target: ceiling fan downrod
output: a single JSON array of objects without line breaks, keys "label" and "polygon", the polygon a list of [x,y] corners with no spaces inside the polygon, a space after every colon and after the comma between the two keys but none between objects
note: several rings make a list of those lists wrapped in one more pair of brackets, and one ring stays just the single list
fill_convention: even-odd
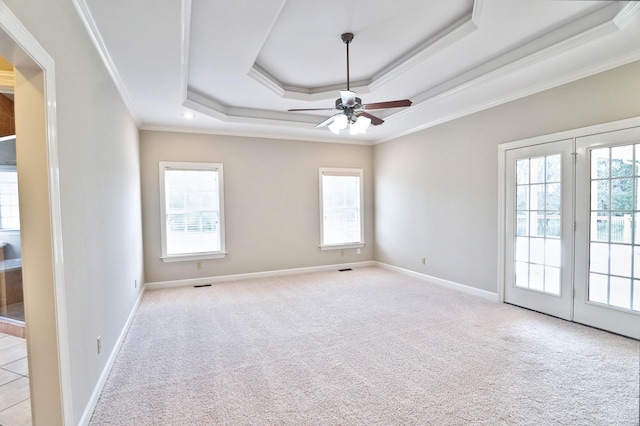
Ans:
[{"label": "ceiling fan downrod", "polygon": [[346,48],[347,68],[346,66],[347,72],[347,91],[350,91],[350,78],[349,57],[349,45],[352,41],[354,36],[353,33],[345,33],[341,35],[341,37],[342,41],[346,44]]}]

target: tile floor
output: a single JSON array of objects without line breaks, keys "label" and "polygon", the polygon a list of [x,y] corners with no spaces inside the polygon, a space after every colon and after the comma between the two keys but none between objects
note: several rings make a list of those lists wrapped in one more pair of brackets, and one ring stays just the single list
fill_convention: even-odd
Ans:
[{"label": "tile floor", "polygon": [[29,386],[27,357],[26,340],[6,334],[0,332],[0,425],[5,426],[31,426],[31,412]]}]

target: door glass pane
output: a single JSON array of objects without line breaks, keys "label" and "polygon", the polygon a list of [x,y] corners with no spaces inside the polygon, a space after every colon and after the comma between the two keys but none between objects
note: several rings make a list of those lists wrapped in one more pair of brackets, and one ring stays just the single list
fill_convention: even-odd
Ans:
[{"label": "door glass pane", "polygon": [[543,291],[544,289],[544,266],[540,265],[531,264],[530,267],[529,288],[534,290]]},{"label": "door glass pane", "polygon": [[636,300],[640,295],[635,294],[636,286],[632,284],[632,276],[640,279],[640,232],[637,228],[638,210],[637,183],[638,168],[635,164],[634,155],[634,144],[596,149],[591,151],[590,236],[591,240],[589,258],[589,300],[625,309],[633,309],[636,305]]},{"label": "door glass pane", "polygon": [[605,178],[609,178],[609,148],[604,148],[600,149],[595,149],[591,151],[591,175],[592,179]]},{"label": "door glass pane", "polygon": [[636,280],[634,280],[633,289],[633,307],[632,309],[636,311],[640,311],[640,281]]},{"label": "door glass pane", "polygon": [[561,182],[561,166],[560,168],[561,154],[546,156],[546,182]]},{"label": "door glass pane", "polygon": [[516,165],[516,184],[529,184],[529,159],[523,159],[521,160],[517,160]]},{"label": "door glass pane", "polygon": [[611,179],[611,210],[618,211],[629,211],[632,207],[632,185],[633,179],[622,178],[624,179]]},{"label": "door glass pane", "polygon": [[561,245],[559,239],[545,239],[545,264],[550,266],[559,267],[561,262]]},{"label": "door glass pane", "polygon": [[530,183],[545,183],[545,160],[544,156],[539,158],[530,158]]},{"label": "door glass pane", "polygon": [[517,211],[516,214],[516,235],[521,236],[529,236],[529,212],[525,211]]},{"label": "door glass pane", "polygon": [[633,145],[615,147],[611,148],[611,177],[620,177],[633,176],[634,172],[633,161]]},{"label": "door glass pane", "polygon": [[561,187],[560,183],[546,184],[546,201],[545,210],[559,210],[561,203]]},{"label": "door glass pane", "polygon": [[549,293],[556,294],[560,294],[560,268],[552,267],[545,267],[545,291]]},{"label": "door glass pane", "polygon": [[610,247],[610,274],[615,275],[629,277],[631,276],[631,266],[632,264],[631,245],[624,245],[612,244]]},{"label": "door glass pane", "polygon": [[609,210],[610,201],[609,192],[609,180],[596,180],[592,181],[591,188],[591,209],[594,211],[602,211]]},{"label": "door glass pane", "polygon": [[516,196],[517,210],[529,210],[529,185],[521,185],[517,187],[517,194]]},{"label": "door glass pane", "polygon": [[530,222],[530,226],[529,235],[532,236],[544,237],[544,225],[545,223],[544,212],[536,211],[530,211],[529,214]]},{"label": "door glass pane", "polygon": [[530,242],[530,262],[538,264],[544,264],[545,251],[544,244],[545,240],[541,238],[532,238]]},{"label": "door glass pane", "polygon": [[529,238],[525,237],[516,237],[515,257],[516,261],[529,262]]},{"label": "door glass pane", "polygon": [[602,212],[591,212],[591,224],[590,229],[591,241],[596,241],[609,242],[609,223],[610,222],[608,213]]},{"label": "door glass pane", "polygon": [[531,205],[533,209],[538,210],[545,210],[545,184],[540,184],[538,185],[531,185]]},{"label": "door glass pane", "polygon": [[556,295],[560,294],[561,239],[561,178],[562,174],[561,165],[562,157],[560,153],[554,155],[516,160],[515,211],[516,215],[515,268],[515,286]]},{"label": "door glass pane", "polygon": [[631,307],[631,280],[626,278],[614,277],[610,277],[610,305],[623,308],[630,309]]},{"label": "door glass pane", "polygon": [[597,272],[607,274],[609,271],[609,249],[608,244],[592,243],[590,246],[590,272]]},{"label": "door glass pane", "polygon": [[560,211],[547,211],[545,214],[546,227],[545,228],[545,236],[549,238],[560,238],[561,232],[561,220]]},{"label": "door glass pane", "polygon": [[529,278],[529,264],[526,262],[515,262],[515,286],[520,287],[528,288]]},{"label": "door glass pane", "polygon": [[608,288],[608,279],[607,275],[595,274],[590,274],[589,281],[589,300],[592,301],[606,304],[608,299],[607,300]]}]

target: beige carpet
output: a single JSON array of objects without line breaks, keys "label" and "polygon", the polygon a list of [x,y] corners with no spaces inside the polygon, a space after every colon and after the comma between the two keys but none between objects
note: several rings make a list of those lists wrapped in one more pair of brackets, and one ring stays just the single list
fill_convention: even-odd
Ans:
[{"label": "beige carpet", "polygon": [[328,272],[219,284],[203,288],[184,288],[147,291],[94,412],[92,425],[638,425],[639,411],[639,342],[507,305],[487,301],[378,268],[367,268],[346,272]]}]

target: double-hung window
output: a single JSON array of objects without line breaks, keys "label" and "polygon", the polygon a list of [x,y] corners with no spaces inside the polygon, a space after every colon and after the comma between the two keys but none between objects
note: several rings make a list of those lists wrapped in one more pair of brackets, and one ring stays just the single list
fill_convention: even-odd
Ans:
[{"label": "double-hung window", "polygon": [[160,162],[159,167],[161,219],[162,260],[166,262],[219,258],[225,257],[224,215],[223,202],[223,165],[214,163],[196,163]]},{"label": "double-hung window", "polygon": [[355,248],[364,246],[364,232],[362,208],[363,204],[363,169],[332,168],[319,168],[320,196],[320,231],[321,239],[320,248],[327,249]]}]

